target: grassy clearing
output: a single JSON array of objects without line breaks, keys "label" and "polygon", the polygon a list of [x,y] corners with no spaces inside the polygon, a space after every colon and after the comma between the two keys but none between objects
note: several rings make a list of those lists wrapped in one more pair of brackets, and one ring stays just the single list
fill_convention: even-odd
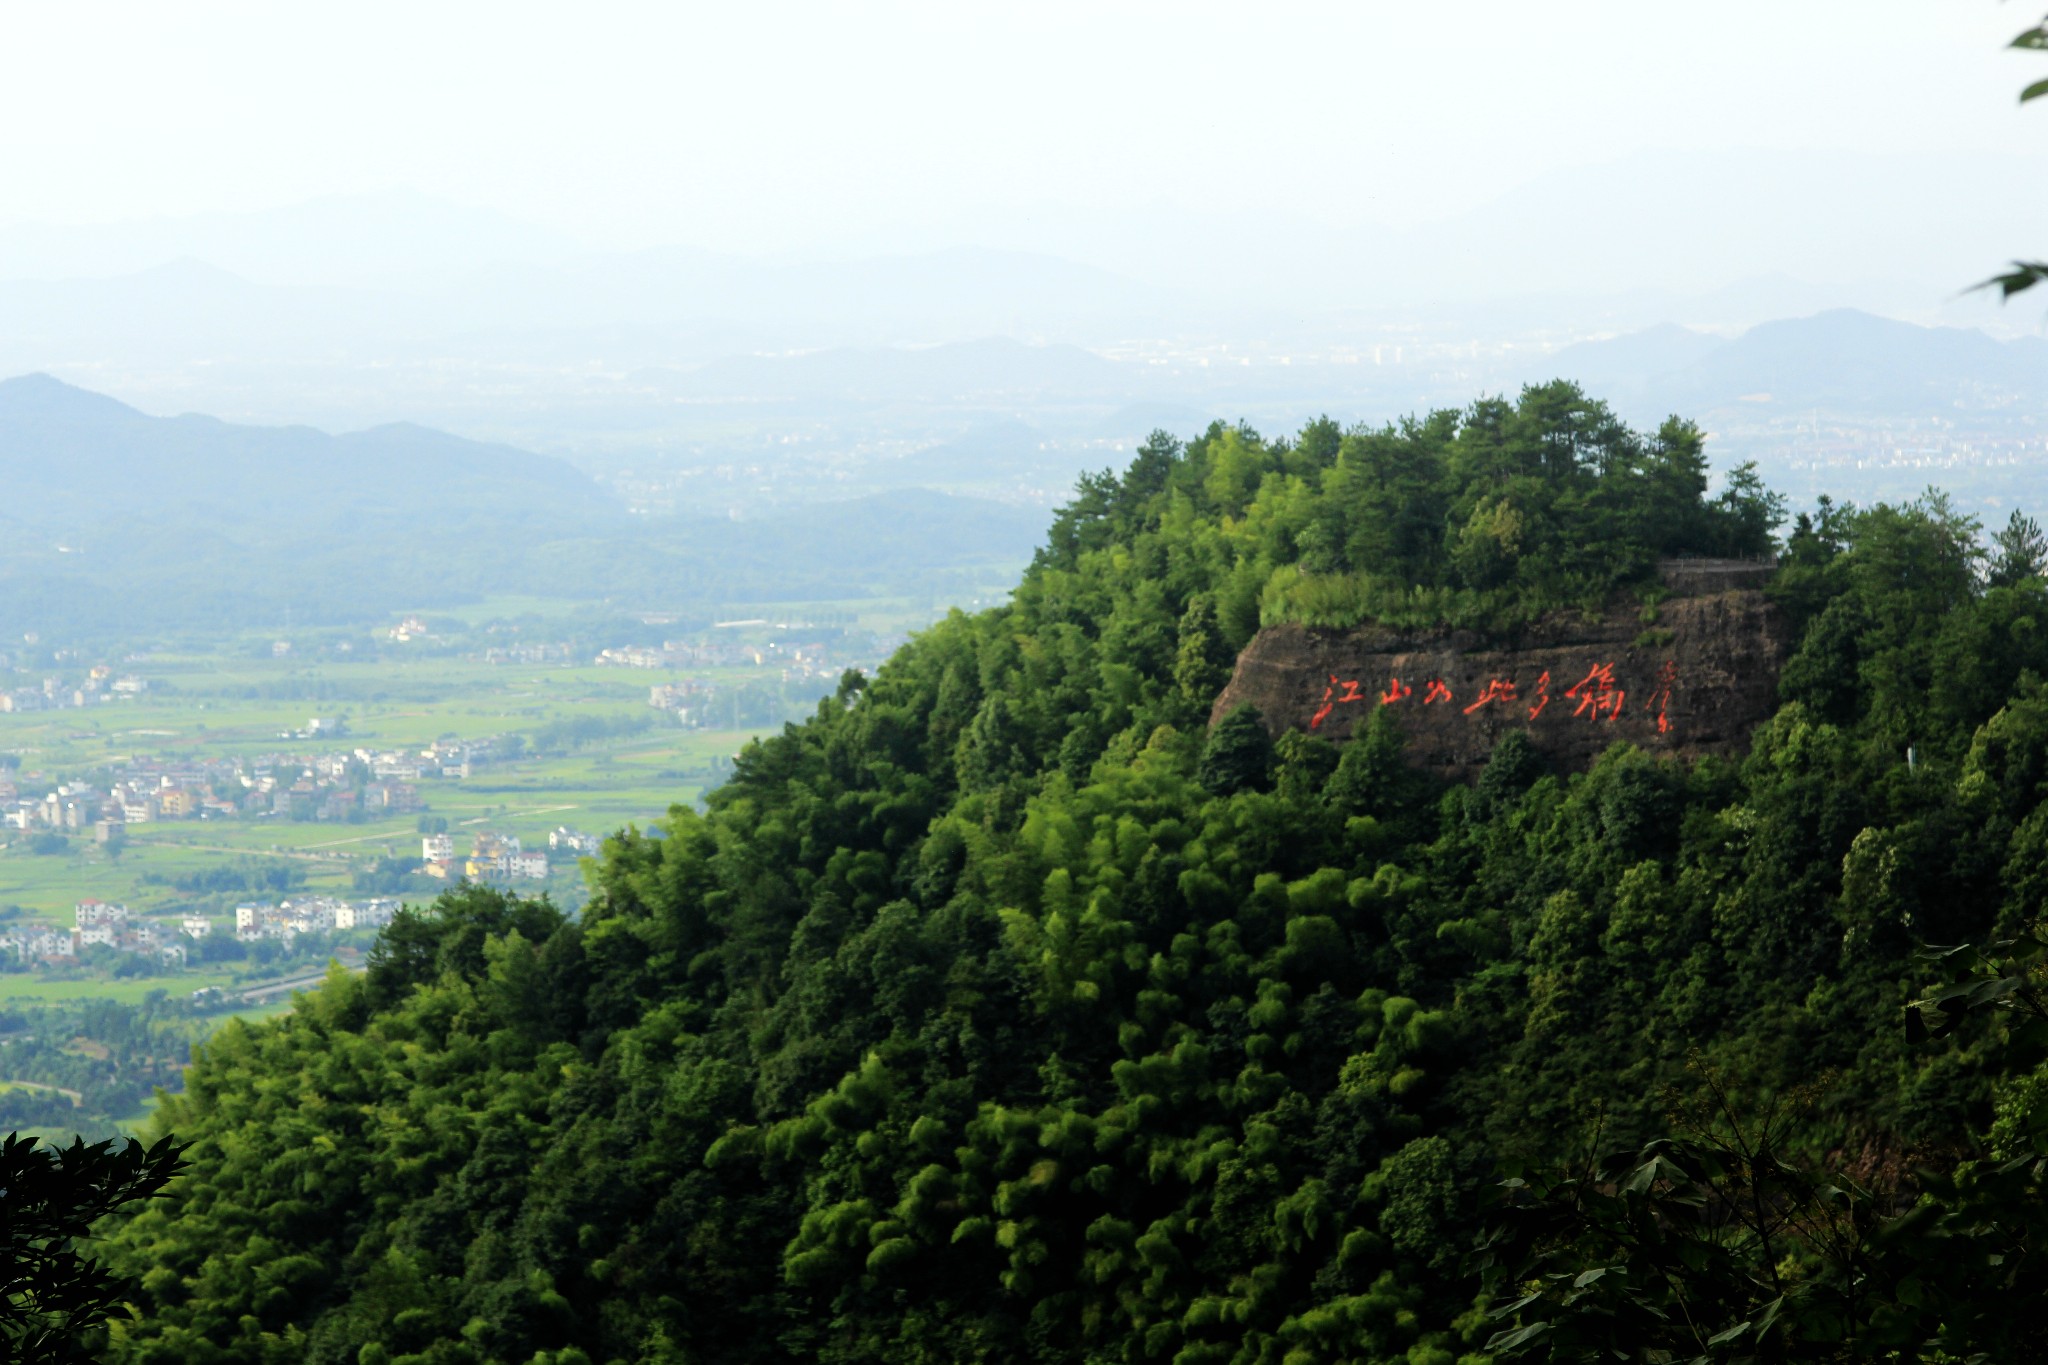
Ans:
[{"label": "grassy clearing", "polygon": [[235,982],[232,974],[224,970],[196,970],[177,974],[109,980],[55,980],[28,973],[8,973],[0,976],[0,1003],[48,1005],[93,1000],[111,1000],[126,1004],[138,1004],[154,990],[164,990],[176,996],[211,986],[227,987]]},{"label": "grassy clearing", "polygon": [[240,1010],[228,1012],[218,1017],[223,1024],[231,1018],[247,1024],[261,1023],[292,1013],[294,1003],[289,996],[284,999],[261,1005],[253,1005]]}]

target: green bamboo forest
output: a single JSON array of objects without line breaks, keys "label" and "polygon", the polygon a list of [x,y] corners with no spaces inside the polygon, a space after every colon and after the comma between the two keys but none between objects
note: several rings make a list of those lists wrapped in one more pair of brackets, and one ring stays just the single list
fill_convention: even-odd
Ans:
[{"label": "green bamboo forest", "polygon": [[[1710,487],[1704,435],[1683,420],[1641,433],[1562,382],[1373,430],[1320,420],[1284,440],[1219,423],[1186,444],[1156,434],[1125,470],[1084,479],[1007,605],[927,629],[870,678],[850,673],[808,721],[748,747],[708,806],[608,840],[582,913],[466,887],[400,915],[357,977],[336,971],[289,1016],[216,1034],[153,1121],[188,1163],[160,1196],[114,1213],[89,1247],[128,1287],[95,1358],[138,1365],[750,1365],[784,1361],[1442,1365],[1529,1361],[2030,1361],[2048,1358],[2041,917],[2048,894],[2048,595],[2039,532],[2021,515],[1993,537],[1936,491],[1906,505],[1824,503],[1795,517],[1747,468]],[[1777,554],[1769,592],[1791,632],[1776,708],[1739,757],[1672,761],[1618,743],[1585,772],[1561,772],[1511,733],[1471,784],[1447,784],[1404,762],[1401,731],[1377,719],[1342,746],[1210,712],[1239,652],[1262,624],[1456,626],[1497,634],[1552,612],[1655,611],[1660,558]]]}]

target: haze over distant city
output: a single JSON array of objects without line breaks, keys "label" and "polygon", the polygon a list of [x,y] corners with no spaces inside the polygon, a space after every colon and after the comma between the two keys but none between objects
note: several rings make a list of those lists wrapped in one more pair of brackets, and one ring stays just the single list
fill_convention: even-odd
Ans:
[{"label": "haze over distant city", "polygon": [[2010,500],[2009,474],[2039,456],[2040,309],[1968,287],[2048,242],[2043,109],[2015,106],[2041,60],[2005,48],[2020,19],[1997,3],[1723,4],[1709,14],[1576,0],[1562,4],[1296,5],[1254,23],[1224,5],[1046,5],[1000,13],[935,6],[614,7],[592,17],[532,6],[351,7],[346,20],[244,4],[123,9],[119,24],[64,10],[11,12],[0,34],[0,376],[41,371],[155,413],[350,431],[406,420],[567,459],[639,513],[754,516],[777,507],[916,486],[1043,509],[1158,425],[1188,434],[1216,418],[1287,430],[1320,412],[1368,424],[1562,374],[1643,423],[1678,407],[1708,425],[1717,466],[1752,457],[1797,498],[1820,480],[1890,497],[1940,478],[1985,512]]}]

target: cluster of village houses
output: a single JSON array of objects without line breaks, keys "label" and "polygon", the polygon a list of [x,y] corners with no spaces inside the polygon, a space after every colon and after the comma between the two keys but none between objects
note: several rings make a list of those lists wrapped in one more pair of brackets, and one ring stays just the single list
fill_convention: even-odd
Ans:
[{"label": "cluster of village houses", "polygon": [[91,668],[82,682],[68,683],[57,677],[45,677],[39,686],[0,690],[0,713],[15,713],[86,707],[113,702],[142,695],[150,689],[147,680],[131,675],[115,676],[110,666],[100,665]]},{"label": "cluster of village houses", "polygon": [[211,922],[201,917],[189,917],[181,925],[165,921],[152,921],[133,916],[125,906],[88,899],[75,905],[75,926],[65,929],[44,925],[16,927],[0,934],[0,949],[4,949],[17,961],[59,962],[76,957],[81,949],[98,944],[157,958],[169,964],[182,965],[188,956],[184,940],[201,938],[211,931]]},{"label": "cluster of village houses", "polygon": [[[214,932],[213,920],[192,914],[176,920],[143,918],[123,905],[88,899],[75,905],[73,926],[67,929],[46,925],[21,926],[0,933],[0,946],[17,962],[61,963],[76,958],[82,950],[96,944],[152,958],[170,966],[185,965],[190,945]],[[235,907],[235,935],[246,942],[267,938],[287,940],[299,934],[380,928],[390,923],[400,904],[395,898],[380,898],[354,902],[308,894],[272,904],[248,903]]]},{"label": "cluster of village houses", "polygon": [[[353,902],[317,895],[302,895],[274,903],[245,903],[235,906],[235,936],[246,941],[271,938],[287,941],[301,934],[381,928],[389,924],[401,905],[396,898],[377,898]],[[193,926],[207,921],[191,916],[184,921],[188,933]]]},{"label": "cluster of village houses", "polygon": [[621,646],[602,650],[593,661],[599,666],[657,669],[679,669],[697,667],[763,667],[769,664],[798,659],[822,660],[826,650],[822,644],[789,645],[777,642],[759,645],[728,641],[697,643],[685,641],[668,641],[659,646]]},{"label": "cluster of village houses", "polygon": [[451,881],[468,880],[478,882],[517,880],[546,880],[550,869],[548,852],[540,850],[523,850],[518,837],[481,831],[474,836],[472,849],[466,858],[457,856],[454,836],[445,833],[428,835],[422,839],[421,873]]},{"label": "cluster of village houses", "polygon": [[[872,661],[849,662],[843,650],[836,659],[823,643],[770,642],[762,645],[719,642],[700,644],[670,640],[659,647],[625,646],[604,649],[594,660],[600,666],[641,668],[650,670],[701,667],[776,667],[782,682],[833,681],[847,667],[872,666]],[[650,687],[649,706],[672,713],[685,725],[690,725],[718,690],[703,677]]]},{"label": "cluster of village houses", "polygon": [[[115,771],[106,787],[66,781],[38,796],[24,795],[13,778],[0,771],[0,827],[28,831],[93,832],[103,842],[132,823],[203,818],[269,817],[346,822],[358,811],[368,817],[416,812],[423,807],[417,783],[426,778],[465,778],[495,754],[495,737],[463,741],[438,741],[423,749],[378,751],[360,747],[346,752],[180,760],[137,757]],[[334,722],[315,717],[307,734],[333,733]]]},{"label": "cluster of village houses", "polygon": [[578,662],[579,652],[567,643],[532,643],[504,646],[494,646],[484,649],[479,657],[485,664],[570,665]]},{"label": "cluster of village houses", "polygon": [[[602,649],[593,660],[597,666],[676,670],[699,668],[779,668],[783,682],[835,677],[847,666],[864,666],[889,656],[907,636],[862,641],[861,658],[849,664],[844,640],[840,646],[841,659],[834,660],[823,642],[772,641],[761,645],[735,640],[669,640],[657,646],[626,645]],[[575,664],[578,660],[576,651],[567,643],[524,642],[488,647],[475,657],[492,664]],[[425,620],[410,616],[385,633],[395,643],[434,638]],[[721,623],[739,627],[768,626],[766,619]],[[711,684],[696,679],[692,686],[709,693]]]},{"label": "cluster of village houses", "polygon": [[468,856],[458,856],[455,836],[443,832],[422,837],[421,873],[452,882],[463,880],[485,883],[518,880],[544,880],[550,875],[550,854],[565,858],[598,854],[602,841],[600,836],[583,833],[564,826],[550,832],[547,850],[525,849],[517,836],[486,831],[475,833]]},{"label": "cluster of village houses", "polygon": [[712,695],[712,688],[691,679],[679,684],[658,684],[650,688],[648,704],[658,710],[671,713],[684,725],[692,724]]},{"label": "cluster of village houses", "polygon": [[[86,899],[75,906],[75,925],[67,929],[46,925],[17,926],[0,933],[0,946],[17,962],[61,963],[76,958],[82,949],[96,944],[155,958],[168,965],[185,965],[190,945],[214,932],[213,921],[202,915],[147,919],[118,904]],[[483,882],[547,878],[550,852],[564,858],[597,854],[603,838],[563,826],[550,833],[547,851],[525,851],[517,837],[489,832],[476,834],[469,857],[457,858],[452,835],[429,835],[422,840],[423,872],[447,879]],[[301,894],[272,903],[247,902],[236,905],[234,935],[245,942],[272,938],[287,942],[302,934],[380,929],[389,924],[402,904],[397,898],[381,897],[353,901],[317,894]]]}]

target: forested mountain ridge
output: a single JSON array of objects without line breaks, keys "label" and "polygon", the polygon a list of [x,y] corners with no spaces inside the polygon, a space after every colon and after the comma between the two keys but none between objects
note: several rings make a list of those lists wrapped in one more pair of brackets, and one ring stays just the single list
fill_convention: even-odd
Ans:
[{"label": "forested mountain ridge", "polygon": [[[336,436],[307,427],[246,427],[199,415],[156,417],[41,374],[0,381],[0,636],[36,632],[62,639],[208,627],[238,630],[362,622],[504,594],[621,602],[637,610],[841,598],[855,582],[868,591],[928,592],[942,575],[1011,568],[1031,553],[1039,514],[993,502],[908,488],[791,509],[765,520],[631,516],[623,503],[563,460],[401,423]],[[918,536],[891,535],[906,523],[920,525]]]},{"label": "forested mountain ridge", "polygon": [[0,474],[13,492],[7,515],[30,530],[70,530],[144,514],[168,519],[201,512],[237,535],[261,535],[270,545],[290,545],[316,515],[340,511],[359,518],[394,518],[418,527],[488,512],[536,520],[540,508],[571,515],[625,517],[595,483],[561,460],[400,423],[337,436],[307,427],[244,427],[197,414],[160,418],[40,373],[0,380]]},{"label": "forested mountain ridge", "polygon": [[1778,511],[1752,479],[1710,500],[1698,432],[1679,422],[1640,437],[1566,384],[1370,432],[1317,422],[1289,441],[1217,425],[1186,447],[1155,438],[1123,474],[1086,480],[1007,607],[933,626],[868,680],[851,674],[811,721],[749,747],[707,807],[609,840],[580,919],[471,888],[399,917],[360,980],[337,973],[285,1020],[217,1035],[157,1121],[190,1145],[191,1174],[113,1233],[112,1257],[142,1288],[108,1358],[136,1362],[1071,1361],[1445,1364],[1482,1356],[1496,1327],[1472,1265],[1502,1161],[1547,1162],[1586,1135],[1653,1136],[1692,1051],[1755,1092],[1810,1088],[1794,1146],[1897,1171],[1960,1149],[1995,1118],[1983,1041],[1913,1051],[1895,1021],[1922,978],[1915,941],[1968,941],[2040,914],[2048,836],[2048,594],[2023,536],[1984,569],[1973,526],[1934,495],[1908,507],[1826,508],[1792,526],[1773,591],[1795,635],[1776,712],[1741,761],[1659,762],[1622,744],[1570,777],[1509,736],[1472,786],[1441,786],[1407,768],[1396,729],[1374,722],[1341,750],[1293,732],[1275,743],[1249,711],[1204,724],[1238,651],[1263,621],[1508,624],[1647,584],[1660,554],[1766,549]]}]

